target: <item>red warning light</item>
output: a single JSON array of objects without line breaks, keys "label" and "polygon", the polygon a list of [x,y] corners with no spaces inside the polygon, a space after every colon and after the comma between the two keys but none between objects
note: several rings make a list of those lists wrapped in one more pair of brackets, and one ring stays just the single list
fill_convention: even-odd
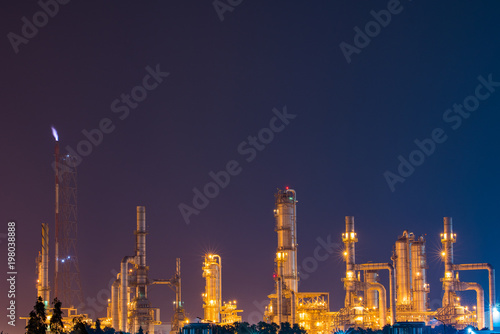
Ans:
[{"label": "red warning light", "polygon": [[284,188],[287,190],[289,190],[289,187],[287,186]]}]

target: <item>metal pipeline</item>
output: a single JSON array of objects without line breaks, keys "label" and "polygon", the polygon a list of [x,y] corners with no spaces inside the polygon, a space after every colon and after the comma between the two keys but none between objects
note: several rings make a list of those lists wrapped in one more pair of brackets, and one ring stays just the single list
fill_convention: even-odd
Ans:
[{"label": "metal pipeline", "polygon": [[134,263],[135,256],[125,256],[121,262],[121,272],[120,276],[121,280],[120,295],[120,325],[119,330],[124,332],[128,332],[127,326],[128,312],[128,297],[129,299],[128,290],[128,263]]},{"label": "metal pipeline", "polygon": [[[390,299],[390,305],[391,321],[391,325],[393,325],[395,321],[395,302],[396,293],[394,281],[395,281],[395,273],[393,265],[389,263],[368,263],[364,264],[355,265],[356,270],[389,270]],[[379,309],[381,307],[386,307],[386,305],[379,305]]]},{"label": "metal pipeline", "polygon": [[[489,290],[489,310],[490,322],[489,326],[490,330],[493,330],[493,316],[495,305],[495,271],[491,264],[485,263],[479,263],[477,264],[461,264],[453,265],[453,269],[458,271],[475,270],[488,270]],[[478,297],[478,304],[477,306],[479,314],[479,294]],[[482,306],[484,310],[484,300]],[[472,282],[467,284],[473,284]]]},{"label": "metal pipeline", "polygon": [[380,283],[376,282],[364,282],[367,289],[365,290],[368,291],[373,290],[377,290],[379,294],[379,315],[380,320],[379,324],[382,329],[386,324],[386,290],[384,286]]},{"label": "metal pipeline", "polygon": [[117,279],[113,282],[111,292],[111,310],[112,324],[112,328],[118,330],[120,322],[119,321],[119,301],[120,279],[120,274],[117,274]]}]

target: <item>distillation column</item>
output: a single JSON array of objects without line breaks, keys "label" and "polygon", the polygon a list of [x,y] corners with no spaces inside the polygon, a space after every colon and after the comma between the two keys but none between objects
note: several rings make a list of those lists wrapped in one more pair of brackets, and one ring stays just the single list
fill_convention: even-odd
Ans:
[{"label": "distillation column", "polygon": [[220,323],[221,319],[220,315],[222,303],[221,298],[221,259],[219,255],[213,254],[206,254],[203,266],[203,276],[206,280],[205,292],[203,295],[204,320],[211,322]]},{"label": "distillation column", "polygon": [[297,203],[295,190],[289,189],[287,187],[284,191],[280,190],[275,194],[275,207],[274,214],[276,222],[275,230],[278,237],[278,244],[275,261],[276,265],[276,288],[277,308],[276,312],[278,325],[284,322],[295,323],[296,303],[298,288],[297,253],[296,203]]},{"label": "distillation column", "polygon": [[274,213],[276,221],[276,230],[278,237],[278,245],[277,252],[281,252],[285,254],[285,261],[283,264],[283,280],[287,289],[296,292],[298,291],[297,255],[296,218],[296,194],[294,190],[290,189],[286,189],[285,191],[280,191],[275,195],[276,199],[276,205]]},{"label": "distillation column", "polygon": [[411,296],[411,289],[410,258],[410,239],[413,239],[413,234],[409,234],[405,229],[402,236],[399,237],[395,244],[394,251],[394,265],[396,272],[397,307],[398,311],[410,311],[412,299]]},{"label": "distillation column", "polygon": [[134,331],[138,333],[140,326],[146,332],[153,333],[154,329],[152,313],[150,311],[152,308],[147,296],[148,276],[148,268],[146,264],[146,237],[147,233],[146,226],[145,206],[137,206],[137,229],[135,233],[136,235],[136,255],[135,259],[136,279],[136,290],[134,302],[135,302]]}]

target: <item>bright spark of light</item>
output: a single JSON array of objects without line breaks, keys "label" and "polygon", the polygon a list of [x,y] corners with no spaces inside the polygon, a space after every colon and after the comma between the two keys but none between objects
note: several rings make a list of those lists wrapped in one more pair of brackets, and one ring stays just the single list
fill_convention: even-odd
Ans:
[{"label": "bright spark of light", "polygon": [[53,127],[51,127],[52,131],[52,133],[56,141],[58,141],[58,134],[55,128]]}]

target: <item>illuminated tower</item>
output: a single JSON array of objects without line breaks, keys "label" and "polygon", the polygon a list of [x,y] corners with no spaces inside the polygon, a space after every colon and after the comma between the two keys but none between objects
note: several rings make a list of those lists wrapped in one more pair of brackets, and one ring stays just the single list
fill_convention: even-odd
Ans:
[{"label": "illuminated tower", "polygon": [[276,319],[273,320],[280,325],[283,322],[295,323],[296,309],[296,301],[298,289],[297,252],[296,202],[296,192],[286,187],[284,191],[280,190],[275,194],[275,207],[274,214],[276,222],[275,229],[278,239],[278,244],[275,261],[276,269],[275,275],[276,287]]},{"label": "illuminated tower", "polygon": [[280,190],[275,195],[276,200],[274,214],[276,221],[276,225],[275,229],[278,237],[277,258],[280,263],[283,258],[282,269],[282,277],[285,288],[296,293],[298,290],[297,254],[296,207],[296,195],[295,191],[287,187],[284,191]]},{"label": "illuminated tower", "polygon": [[56,130],[52,128],[53,135],[56,141],[55,148],[55,162],[54,166],[55,174],[55,251],[55,263],[54,296],[59,299],[64,307],[79,306],[83,301],[77,252],[77,185],[76,158],[71,155],[59,155],[59,138]]},{"label": "illuminated tower", "polygon": [[203,266],[203,277],[205,277],[206,281],[205,293],[203,295],[204,320],[217,323],[221,322],[220,316],[222,303],[221,300],[221,259],[219,255],[213,254],[206,254]]},{"label": "illuminated tower", "polygon": [[49,237],[49,229],[48,224],[42,222],[42,248],[37,259],[37,268],[38,274],[37,285],[37,297],[41,297],[44,303],[46,308],[50,306],[50,290],[49,286],[48,277]]}]

